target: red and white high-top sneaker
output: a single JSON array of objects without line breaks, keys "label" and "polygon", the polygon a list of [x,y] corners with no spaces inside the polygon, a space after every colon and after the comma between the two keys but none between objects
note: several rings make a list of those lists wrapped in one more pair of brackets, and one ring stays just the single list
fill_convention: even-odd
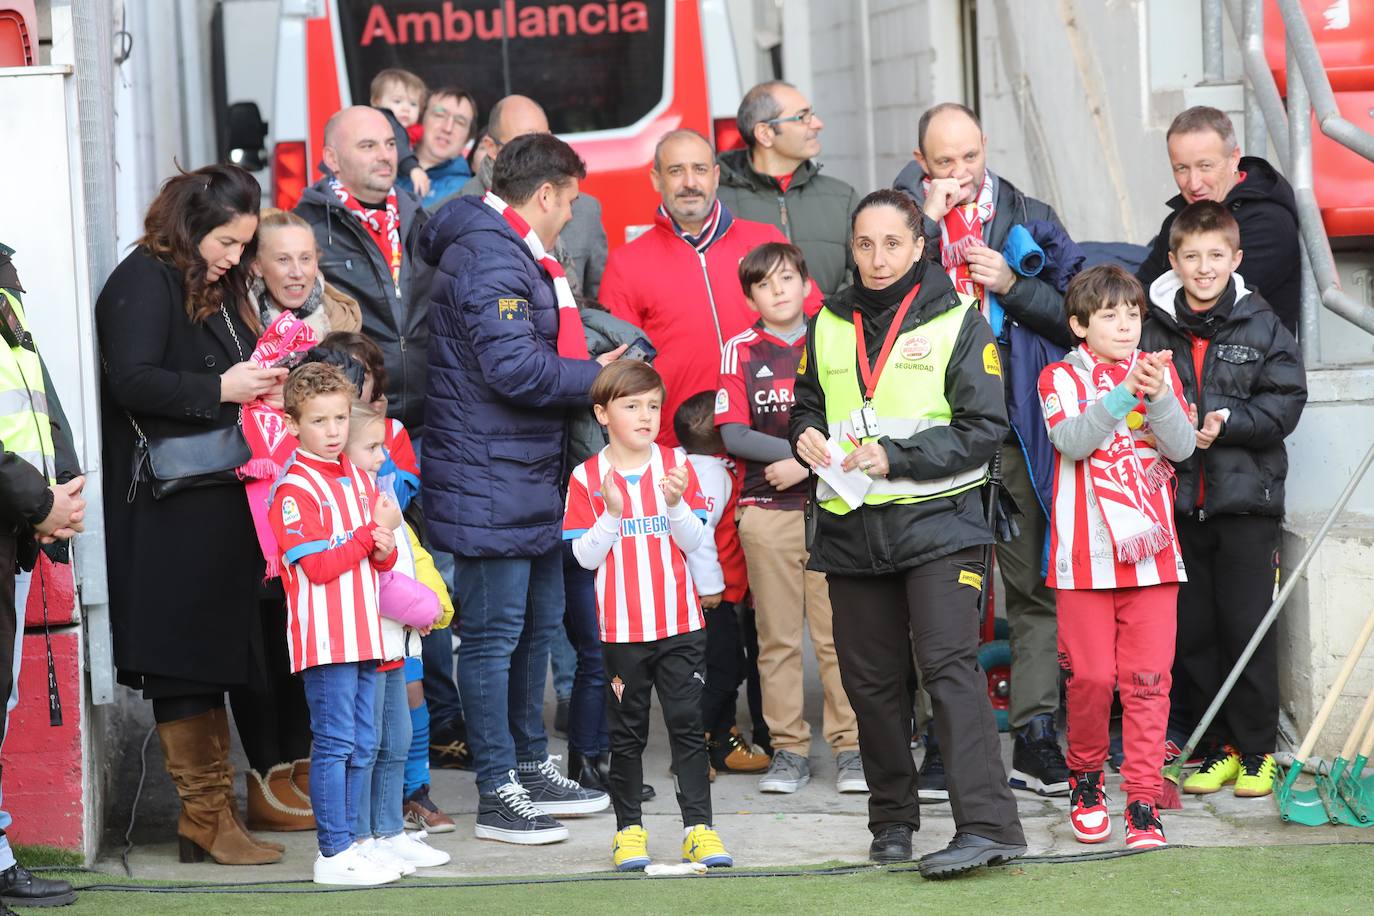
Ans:
[{"label": "red and white high-top sneaker", "polygon": [[1070,822],[1075,838],[1082,843],[1093,844],[1107,840],[1111,833],[1111,820],[1106,804],[1106,794],[1102,787],[1103,775],[1101,771],[1074,773],[1070,775]]},{"label": "red and white high-top sneaker", "polygon": [[1130,849],[1144,849],[1160,847],[1167,845],[1162,823],[1155,805],[1144,801],[1136,801],[1129,804],[1125,812],[1126,836],[1126,846]]}]

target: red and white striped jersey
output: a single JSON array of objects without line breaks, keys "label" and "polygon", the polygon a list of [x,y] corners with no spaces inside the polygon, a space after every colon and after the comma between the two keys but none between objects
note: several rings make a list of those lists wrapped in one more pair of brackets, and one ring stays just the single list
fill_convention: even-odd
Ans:
[{"label": "red and white striped jersey", "polygon": [[[596,569],[596,587],[602,641],[620,643],[655,641],[700,629],[705,625],[697,593],[683,553],[672,537],[669,510],[659,484],[667,472],[680,465],[688,467],[689,481],[682,499],[697,518],[704,522],[708,513],[700,482],[682,450],[654,445],[650,462],[641,474],[616,475],[624,504],[617,537],[604,562]],[[570,481],[564,523],[564,540],[574,540],[593,528],[606,509],[600,487],[611,465],[605,449],[575,468]]]},{"label": "red and white striped jersey", "polygon": [[[395,552],[386,563],[376,564],[369,558],[373,548],[369,529],[371,509],[378,495],[368,474],[358,471],[345,456],[332,463],[298,449],[275,488],[269,515],[282,555],[282,576],[288,607],[287,637],[292,673],[315,666],[381,659],[383,650],[378,604],[378,566],[389,568],[394,564]],[[304,567],[304,560],[317,569],[329,554],[347,560],[313,580]]]},{"label": "red and white striped jersey", "polygon": [[[1170,546],[1134,564],[1119,559],[1094,496],[1089,498],[1091,472],[1088,460],[1070,460],[1056,450],[1047,585],[1051,588],[1080,590],[1130,588],[1186,581],[1172,509],[1171,483],[1164,486],[1159,517],[1170,538]],[[1107,394],[1106,390],[1091,390],[1068,362],[1056,362],[1043,369],[1039,379],[1039,396],[1048,429],[1083,413],[1088,406]],[[1154,436],[1147,421],[1131,432],[1135,439],[1152,442]],[[1176,372],[1168,372],[1177,398],[1183,398]]]}]

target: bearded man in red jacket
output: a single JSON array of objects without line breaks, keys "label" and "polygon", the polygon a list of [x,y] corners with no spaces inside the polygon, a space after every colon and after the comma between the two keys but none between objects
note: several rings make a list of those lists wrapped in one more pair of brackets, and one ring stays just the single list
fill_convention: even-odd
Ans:
[{"label": "bearded man in red jacket", "polygon": [[[670,448],[678,444],[671,421],[679,405],[697,392],[716,389],[723,343],[753,325],[759,318],[747,303],[738,276],[738,264],[752,249],[764,243],[787,241],[775,226],[735,218],[717,198],[719,170],[710,141],[693,129],[678,129],[665,134],[657,144],[651,178],[662,199],[652,229],[609,255],[598,298],[616,316],[641,327],[658,352],[654,364],[667,386],[659,443]],[[820,308],[821,296],[814,286],[805,306],[809,316]]]}]

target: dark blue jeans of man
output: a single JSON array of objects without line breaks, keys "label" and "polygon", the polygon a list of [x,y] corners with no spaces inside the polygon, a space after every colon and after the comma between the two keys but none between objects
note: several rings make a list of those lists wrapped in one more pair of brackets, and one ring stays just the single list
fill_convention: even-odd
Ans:
[{"label": "dark blue jeans of man", "polygon": [[355,829],[363,793],[370,791],[372,769],[376,758],[378,738],[375,718],[377,671],[375,661],[320,665],[304,669],[301,674],[309,707],[313,738],[311,756],[310,795],[317,822],[317,836],[320,852],[328,857],[345,851],[359,836]]},{"label": "dark blue jeans of man", "polygon": [[569,707],[568,726],[568,748],[585,756],[599,756],[609,753],[610,741],[606,717],[606,681],[595,589],[595,572],[583,568],[573,556],[570,542],[565,542],[563,548],[563,572],[566,608],[563,622],[567,637],[576,653],[576,665]]},{"label": "dark blue jeans of man", "polygon": [[543,761],[547,755],[547,739],[541,714],[547,674],[550,637],[564,617],[563,554],[560,546],[534,558],[482,558],[456,557],[455,584],[459,606],[459,687],[464,703],[470,748],[474,756],[479,793],[490,794],[511,778],[508,774],[521,762]]}]

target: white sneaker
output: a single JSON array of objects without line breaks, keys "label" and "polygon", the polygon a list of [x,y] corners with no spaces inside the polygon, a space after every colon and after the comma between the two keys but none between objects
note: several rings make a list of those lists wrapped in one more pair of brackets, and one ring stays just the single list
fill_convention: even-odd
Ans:
[{"label": "white sneaker", "polygon": [[401,833],[389,838],[377,839],[378,846],[385,848],[394,856],[416,867],[434,867],[448,864],[452,860],[449,853],[429,846],[425,841],[428,832],[421,830],[414,833]]},{"label": "white sneaker", "polygon": [[400,877],[411,875],[415,873],[416,867],[405,859],[395,854],[388,844],[382,842],[375,838],[370,838],[357,845],[362,851],[364,855],[381,865],[397,872]]},{"label": "white sneaker", "polygon": [[400,878],[399,872],[381,865],[364,854],[357,845],[352,845],[345,850],[333,856],[318,855],[313,867],[313,883],[325,885],[375,886],[394,882]]}]

